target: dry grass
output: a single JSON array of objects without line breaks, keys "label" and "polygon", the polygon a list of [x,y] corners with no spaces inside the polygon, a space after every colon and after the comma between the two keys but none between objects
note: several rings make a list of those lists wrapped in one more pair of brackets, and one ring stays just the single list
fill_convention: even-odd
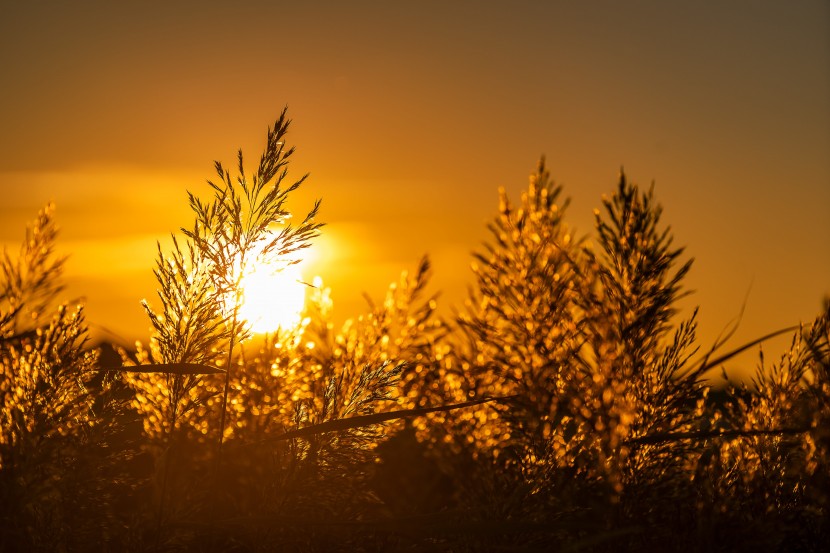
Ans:
[{"label": "dry grass", "polygon": [[436,297],[427,295],[430,267],[426,260],[389,287],[385,297],[339,329],[333,328],[328,290],[316,288],[300,325],[253,347],[237,311],[240,268],[260,254],[288,262],[318,234],[317,204],[297,227],[288,226],[284,200],[306,177],[282,187],[292,149],[284,146],[288,123],[284,113],[271,129],[256,173],[246,177],[240,153],[237,179],[217,163],[219,179],[208,202],[190,195],[195,221],[157,261],[160,309],[145,308],[155,331],[148,345],[121,354],[124,367],[104,371],[87,343],[82,310],[59,305],[61,259],[54,254],[56,231],[49,208],[38,216],[16,258],[4,253],[0,286],[0,415],[0,550],[130,551],[628,551],[820,551],[828,541],[830,473],[830,308],[794,333],[792,345],[774,364],[762,358],[752,385],[713,391],[704,376],[730,353],[697,351],[695,312],[682,317],[676,307],[691,261],[674,245],[652,191],[643,192],[623,175],[589,236],[575,236],[565,222],[567,202],[541,162],[516,207],[502,191],[487,246],[476,257],[467,307],[450,322],[436,318]]}]

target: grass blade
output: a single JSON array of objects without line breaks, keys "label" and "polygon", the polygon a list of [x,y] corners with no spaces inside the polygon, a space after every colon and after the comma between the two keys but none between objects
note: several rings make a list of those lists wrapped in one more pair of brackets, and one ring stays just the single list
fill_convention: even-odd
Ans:
[{"label": "grass blade", "polygon": [[774,429],[727,430],[721,430],[693,432],[671,432],[648,435],[626,441],[630,444],[648,444],[652,445],[667,442],[675,442],[685,440],[700,440],[720,438],[730,438],[764,436],[773,436],[794,435],[806,433],[816,430],[816,427],[810,426],[802,427],[786,427]]},{"label": "grass blade", "polygon": [[182,375],[195,375],[224,374],[225,370],[207,365],[195,363],[168,363],[166,364],[146,364],[130,366],[110,367],[104,368],[101,370],[126,372],[149,373],[162,373]]},{"label": "grass blade", "polygon": [[408,409],[351,417],[328,421],[318,424],[290,431],[265,441],[278,441],[315,435],[323,433],[341,431],[378,424],[391,420],[422,416],[431,413],[449,411],[495,401],[503,401],[511,399],[516,396],[485,398],[454,404],[432,407]]},{"label": "grass blade", "polygon": [[679,376],[679,378],[685,378],[692,374],[701,375],[720,364],[730,359],[752,347],[770,339],[792,331],[798,330],[799,326],[790,326],[767,334],[759,338],[753,340],[718,357],[713,360],[709,360],[709,356],[714,352],[712,351],[699,362],[700,366],[696,369],[692,369]]}]

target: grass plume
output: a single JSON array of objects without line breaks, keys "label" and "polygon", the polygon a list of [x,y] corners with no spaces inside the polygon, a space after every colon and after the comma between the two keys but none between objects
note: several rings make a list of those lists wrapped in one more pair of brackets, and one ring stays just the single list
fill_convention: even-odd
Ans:
[{"label": "grass plume", "polygon": [[[148,344],[120,351],[122,366],[103,366],[88,342],[83,307],[61,302],[63,258],[55,254],[57,229],[48,206],[27,230],[20,254],[0,258],[0,550],[253,551],[537,551],[820,551],[830,539],[828,499],[830,464],[830,301],[812,322],[776,331],[724,352],[722,340],[707,348],[697,340],[697,308],[682,314],[678,306],[693,262],[675,242],[653,188],[644,191],[623,174],[595,214],[594,231],[581,234],[567,224],[569,202],[542,159],[515,205],[502,188],[486,242],[474,256],[468,300],[450,319],[438,317],[438,295],[429,292],[431,267],[428,257],[391,284],[383,297],[339,327],[334,326],[330,290],[315,282],[299,323],[254,340],[242,313],[245,274],[260,262],[285,267],[298,262],[321,230],[317,202],[296,221],[286,201],[308,179],[288,177],[294,149],[285,145],[290,124],[284,110],[267,132],[264,150],[252,173],[247,170],[240,151],[233,172],[217,161],[208,199],[187,193],[193,218],[165,251],[159,243],[154,273],[159,285],[157,306],[142,302],[153,331]],[[763,349],[752,382],[717,390],[708,378],[710,370],[780,333],[793,333],[790,347],[772,363]]]}]

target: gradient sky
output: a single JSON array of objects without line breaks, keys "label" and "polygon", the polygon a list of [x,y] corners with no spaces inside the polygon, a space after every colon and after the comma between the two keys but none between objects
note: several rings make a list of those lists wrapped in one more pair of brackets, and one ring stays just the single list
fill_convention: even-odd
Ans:
[{"label": "gradient sky", "polygon": [[487,237],[485,225],[495,212],[499,185],[517,199],[541,154],[572,201],[568,220],[582,232],[589,231],[602,194],[613,192],[621,165],[631,180],[654,188],[677,240],[696,261],[687,285],[696,291],[685,305],[701,304],[701,338],[707,344],[737,315],[748,293],[745,315],[734,344],[783,326],[813,319],[830,287],[830,5],[825,1],[454,2],[4,2],[0,12],[0,243],[16,249],[27,223],[46,201],[56,201],[61,251],[72,255],[67,268],[70,294],[84,297],[97,335],[106,329],[127,340],[149,336],[148,324],[138,300],[156,298],[152,269],[156,242],[191,221],[184,191],[204,192],[215,158],[232,166],[238,147],[257,160],[268,126],[286,105],[294,122],[288,139],[298,148],[292,175],[312,174],[290,207],[301,213],[318,197],[323,198],[322,218],[327,224],[309,267],[332,287],[336,313],[342,319],[363,310],[363,291],[378,299],[402,269],[413,268],[422,254],[430,254],[434,264],[433,288],[447,308],[460,305],[471,277],[470,255]]}]

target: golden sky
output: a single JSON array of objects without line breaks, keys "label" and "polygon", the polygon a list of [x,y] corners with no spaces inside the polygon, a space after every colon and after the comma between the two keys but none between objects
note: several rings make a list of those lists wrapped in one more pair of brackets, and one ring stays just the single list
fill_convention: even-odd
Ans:
[{"label": "golden sky", "polygon": [[541,154],[572,200],[569,222],[587,233],[602,193],[612,193],[621,165],[630,179],[646,187],[653,181],[667,221],[696,262],[687,284],[696,291],[686,305],[701,304],[701,338],[708,344],[739,311],[748,292],[746,314],[734,344],[780,327],[814,318],[830,285],[830,4],[823,1],[738,1],[496,2],[5,2],[0,13],[0,242],[16,249],[27,223],[48,200],[56,201],[61,251],[72,255],[67,270],[71,294],[84,297],[96,332],[106,329],[127,340],[147,337],[149,325],[138,300],[155,297],[152,269],[156,242],[191,222],[185,191],[205,192],[214,159],[232,166],[240,146],[252,162],[258,158],[268,126],[287,104],[293,123],[289,139],[297,148],[292,175],[312,174],[290,206],[301,213],[322,197],[321,219],[327,224],[308,268],[330,284],[337,314],[343,319],[363,310],[363,291],[377,299],[402,269],[414,268],[421,255],[430,253],[434,266],[433,287],[446,307],[460,305],[471,277],[470,254],[488,237],[484,226],[496,211],[499,185],[517,198]]}]

